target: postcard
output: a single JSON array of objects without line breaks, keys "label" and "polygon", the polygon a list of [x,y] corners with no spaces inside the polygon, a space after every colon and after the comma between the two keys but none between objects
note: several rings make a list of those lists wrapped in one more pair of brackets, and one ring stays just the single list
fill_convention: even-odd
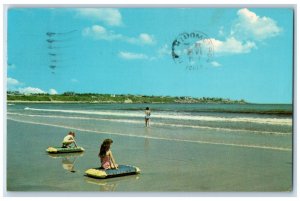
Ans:
[{"label": "postcard", "polygon": [[294,60],[294,7],[246,7],[188,7],[147,7],[139,6],[131,7],[71,6],[19,7],[9,6],[7,10],[7,92],[7,138],[6,191],[11,192],[128,192],[197,192],[293,192],[293,82]]}]

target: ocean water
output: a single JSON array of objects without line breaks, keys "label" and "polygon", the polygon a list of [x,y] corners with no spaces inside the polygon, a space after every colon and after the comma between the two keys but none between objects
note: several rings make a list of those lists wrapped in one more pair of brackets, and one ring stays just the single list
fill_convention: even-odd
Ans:
[{"label": "ocean water", "polygon": [[[39,124],[48,124],[72,129],[83,130],[119,135],[142,137],[149,137],[159,139],[186,141],[203,142],[214,144],[229,144],[233,146],[249,146],[276,149],[282,149],[291,150],[292,118],[292,109],[291,105],[235,105],[203,104],[155,104],[151,105],[135,104],[26,104],[8,105],[8,119],[11,119]],[[144,108],[149,105],[152,111],[151,120],[151,128],[145,131],[144,126]],[[152,135],[148,136],[150,130]]]},{"label": "ocean water", "polygon": [[[226,104],[29,104],[8,104],[7,108],[8,130],[7,128],[8,189],[14,191],[42,191],[130,191],[194,191],[198,192],[209,191],[290,191],[292,187],[293,110],[292,105]],[[114,139],[113,150],[118,162],[135,165],[142,169],[142,175],[117,178],[103,183],[84,177],[84,169],[98,165],[97,153],[102,140],[108,137]],[[35,183],[26,187],[25,181],[15,175],[15,170],[22,158],[26,157],[22,151],[30,143],[39,144],[30,148],[40,156],[34,158],[39,165],[43,159],[51,167],[59,160],[63,165],[50,175],[45,174],[31,178],[29,173],[33,167],[29,164],[23,171],[26,176],[27,185],[30,180]],[[59,146],[64,135],[71,129],[77,133],[77,143],[85,148],[86,152],[79,156],[48,156],[45,152],[46,146]],[[56,183],[62,175],[62,169],[68,172],[68,168],[74,168],[75,161],[78,171],[67,178],[73,183],[66,185]],[[150,107],[151,111],[150,127],[146,128],[144,124],[144,111],[145,107]],[[36,184],[37,180],[43,177],[49,178],[51,185],[47,186]],[[22,136],[27,143],[23,144],[15,141]],[[284,181],[279,185],[274,179],[280,177]],[[157,184],[158,178],[165,178],[161,183]],[[74,182],[82,184],[78,187],[74,186]],[[204,180],[199,180],[195,175],[201,176]],[[266,171],[267,164],[271,167]],[[248,168],[254,168],[252,173]],[[247,174],[241,177],[245,170]],[[42,168],[37,164],[35,168]],[[45,132],[40,130],[46,128]],[[73,176],[79,173],[82,175]]]}]

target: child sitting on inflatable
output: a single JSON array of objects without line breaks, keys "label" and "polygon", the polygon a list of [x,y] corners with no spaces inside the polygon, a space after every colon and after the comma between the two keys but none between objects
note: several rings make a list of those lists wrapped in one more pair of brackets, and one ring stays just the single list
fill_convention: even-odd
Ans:
[{"label": "child sitting on inflatable", "polygon": [[105,169],[116,169],[118,168],[118,164],[116,164],[112,153],[110,149],[110,147],[113,142],[111,139],[105,139],[102,144],[100,148],[100,151],[98,155],[100,157],[101,163],[101,167]]},{"label": "child sitting on inflatable", "polygon": [[65,135],[65,139],[64,137],[62,144],[62,148],[70,148],[70,145],[74,143],[75,147],[77,147],[77,146],[76,142],[74,138],[75,138],[75,133],[71,131],[70,131],[66,137]]}]

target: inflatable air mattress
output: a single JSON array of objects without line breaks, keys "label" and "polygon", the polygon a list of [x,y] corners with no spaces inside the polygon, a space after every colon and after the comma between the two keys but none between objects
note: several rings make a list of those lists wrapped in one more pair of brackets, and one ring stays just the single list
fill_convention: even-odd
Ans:
[{"label": "inflatable air mattress", "polygon": [[86,175],[90,177],[102,179],[113,177],[123,176],[127,175],[138,174],[140,173],[140,169],[138,167],[127,165],[118,165],[120,166],[116,169],[108,169],[106,170],[102,168],[92,168],[85,171]]},{"label": "inflatable air mattress", "polygon": [[55,154],[56,153],[71,153],[78,152],[82,152],[85,150],[81,147],[73,147],[69,148],[55,147],[48,147],[46,151],[49,153]]}]

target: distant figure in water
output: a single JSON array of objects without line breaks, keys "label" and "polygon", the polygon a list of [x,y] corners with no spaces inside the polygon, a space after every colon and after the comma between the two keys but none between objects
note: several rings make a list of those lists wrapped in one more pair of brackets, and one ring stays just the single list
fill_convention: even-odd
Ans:
[{"label": "distant figure in water", "polygon": [[75,147],[77,147],[77,145],[75,139],[75,133],[71,131],[70,131],[66,137],[65,135],[65,139],[64,137],[62,144],[62,148],[68,148],[72,145],[70,144],[74,144]]},{"label": "distant figure in water", "polygon": [[100,151],[98,155],[101,161],[101,167],[105,169],[114,169],[118,168],[118,164],[116,164],[112,153],[110,149],[110,147],[113,142],[113,140],[109,139],[105,139],[102,144],[100,148]]},{"label": "distant figure in water", "polygon": [[149,122],[150,124],[150,118],[151,112],[149,108],[150,107],[146,107],[145,114],[145,126],[148,127],[150,126]]}]

